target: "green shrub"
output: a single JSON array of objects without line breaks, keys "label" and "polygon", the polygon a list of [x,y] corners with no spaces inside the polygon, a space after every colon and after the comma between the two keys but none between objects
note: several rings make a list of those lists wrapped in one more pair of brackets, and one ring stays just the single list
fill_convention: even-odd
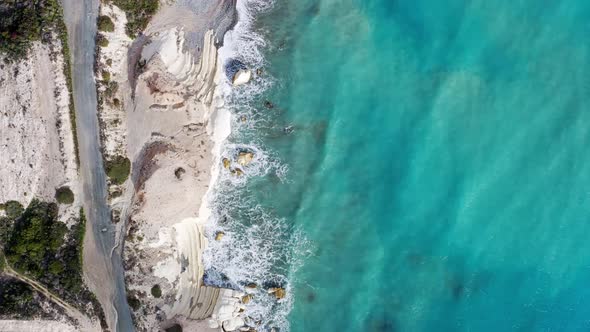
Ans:
[{"label": "green shrub", "polygon": [[101,34],[97,34],[96,41],[97,45],[98,45],[103,48],[107,47],[109,45],[109,41],[108,40],[105,36]]},{"label": "green shrub", "polygon": [[86,304],[93,301],[93,294],[85,287],[82,277],[82,255],[85,226],[85,217],[81,208],[79,221],[68,230],[67,226],[57,219],[58,208],[55,203],[42,202],[34,198],[29,205],[16,220],[5,219],[0,221],[0,225],[10,221],[10,225],[5,236],[3,249],[9,265],[14,269],[34,279],[44,285],[61,298],[69,302],[86,308]]},{"label": "green shrub", "polygon": [[0,273],[4,271],[5,267],[5,259],[4,255],[0,250]]},{"label": "green shrub", "polygon": [[125,157],[121,156],[117,156],[111,160],[107,160],[105,166],[105,170],[107,174],[111,181],[115,184],[120,184],[124,183],[127,179],[130,173],[131,163],[129,159]]},{"label": "green shrub", "polygon": [[61,187],[56,190],[55,197],[58,203],[63,204],[72,204],[74,201],[74,195],[70,188],[68,187]]},{"label": "green shrub", "polygon": [[115,81],[110,81],[106,83],[105,95],[109,98],[113,98],[116,93],[117,93],[118,89],[118,83]]},{"label": "green shrub", "polygon": [[97,24],[98,30],[108,32],[113,32],[114,30],[114,24],[110,17],[103,15],[102,15],[98,17]]},{"label": "green shrub", "polygon": [[156,298],[160,298],[162,294],[161,287],[158,285],[154,285],[151,289],[151,294]]},{"label": "green shrub", "polygon": [[55,257],[58,249],[63,243],[67,228],[63,223],[57,221],[57,215],[58,209],[56,204],[41,202],[34,199],[20,217],[16,220],[12,231],[5,246],[5,253],[10,265],[17,270],[25,273],[35,278],[38,278],[44,275],[48,257]]},{"label": "green shrub", "polygon": [[7,217],[11,219],[15,219],[19,217],[20,217],[24,210],[23,206],[17,201],[9,201],[5,203],[4,204],[5,208],[4,209]]},{"label": "green shrub", "polygon": [[130,296],[128,295],[127,299],[129,306],[134,310],[132,311],[136,311],[140,309],[141,305],[140,301],[135,297],[134,296]]},{"label": "green shrub", "polygon": [[110,72],[106,70],[102,70],[101,73],[102,78],[104,82],[109,82],[111,78],[111,76]]},{"label": "green shrub", "polygon": [[159,0],[113,0],[113,3],[124,11],[125,11],[127,19],[126,30],[127,35],[134,38],[145,29],[151,18],[158,10]]}]

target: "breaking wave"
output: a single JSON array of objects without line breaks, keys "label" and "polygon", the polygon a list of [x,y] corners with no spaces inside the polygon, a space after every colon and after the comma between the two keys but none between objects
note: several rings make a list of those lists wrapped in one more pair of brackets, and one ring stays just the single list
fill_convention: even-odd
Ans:
[{"label": "breaking wave", "polygon": [[[273,119],[259,111],[256,100],[275,83],[274,79],[261,71],[266,63],[261,51],[267,46],[267,41],[252,28],[255,16],[273,7],[273,2],[266,0],[237,0],[238,20],[234,29],[226,33],[223,46],[219,51],[219,59],[226,69],[226,79],[217,86],[224,100],[224,110],[232,113],[231,134],[219,148],[216,181],[208,197],[212,213],[207,223],[206,234],[210,243],[204,254],[205,284],[237,289],[253,294],[252,300],[248,303],[245,313],[247,325],[254,327],[259,331],[290,331],[287,316],[292,307],[293,295],[289,278],[298,267],[306,253],[306,241],[302,232],[295,228],[286,220],[275,216],[260,205],[250,183],[267,176],[274,176],[282,182],[286,180],[288,168],[273,151],[269,151],[257,137],[256,131],[273,126]],[[231,70],[250,68],[253,74],[250,83],[235,87],[231,83]],[[278,287],[286,289],[286,296],[278,301],[267,289]],[[238,157],[239,153],[248,153],[252,158],[246,162],[239,163]],[[221,231],[224,237],[214,240]]]}]

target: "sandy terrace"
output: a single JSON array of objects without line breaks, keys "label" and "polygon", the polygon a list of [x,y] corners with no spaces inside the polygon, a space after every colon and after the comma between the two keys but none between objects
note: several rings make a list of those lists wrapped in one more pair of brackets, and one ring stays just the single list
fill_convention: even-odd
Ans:
[{"label": "sandy terrace", "polygon": [[53,49],[40,43],[34,43],[28,59],[16,63],[0,65],[0,157],[0,202],[16,200],[26,206],[34,197],[49,201],[54,200],[55,190],[62,186],[69,186],[75,194],[76,202],[69,206],[60,206],[60,217],[64,222],[73,221],[72,217],[76,217],[78,212],[78,176],[68,104],[69,100],[68,91],[63,70],[63,61],[59,42],[55,42]]}]

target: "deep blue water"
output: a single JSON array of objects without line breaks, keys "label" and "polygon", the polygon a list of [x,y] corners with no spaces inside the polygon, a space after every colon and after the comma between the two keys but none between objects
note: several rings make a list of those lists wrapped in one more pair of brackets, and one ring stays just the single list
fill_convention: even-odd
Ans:
[{"label": "deep blue water", "polygon": [[[304,245],[309,252],[299,269],[288,272],[295,305],[288,317],[293,331],[590,331],[590,107],[590,1],[381,0],[300,0],[277,2],[272,10],[258,17],[256,27],[269,42],[263,50],[267,65],[263,70],[277,82],[258,100],[258,117],[265,119],[264,125],[243,133],[244,137],[257,137],[257,142],[290,168],[282,182],[273,173],[251,181],[243,190],[277,218],[283,218],[293,230],[301,230],[309,242]],[[263,99],[273,102],[274,108],[263,107]],[[281,129],[293,125],[291,134]]]}]

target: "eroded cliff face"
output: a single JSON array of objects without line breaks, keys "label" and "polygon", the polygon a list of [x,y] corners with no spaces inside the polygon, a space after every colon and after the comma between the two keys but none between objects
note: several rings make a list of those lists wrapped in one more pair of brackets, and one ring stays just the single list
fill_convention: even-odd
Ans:
[{"label": "eroded cliff face", "polygon": [[[152,330],[180,322],[184,326],[199,326],[199,330],[208,329],[205,319],[211,317],[219,308],[220,289],[203,285],[202,253],[207,243],[203,233],[203,225],[207,218],[200,213],[202,202],[209,187],[212,162],[212,143],[206,127],[215,108],[215,81],[217,74],[217,47],[225,32],[235,18],[235,0],[218,2],[204,1],[165,1],[139,38],[129,43],[115,42],[116,47],[107,46],[100,51],[98,77],[104,68],[121,68],[109,79],[117,81],[117,90],[113,98],[117,98],[119,111],[108,105],[101,110],[105,119],[111,114],[124,117],[115,122],[105,121],[101,124],[105,142],[120,141],[123,148],[104,149],[105,159],[120,153],[131,160],[131,174],[124,184],[111,185],[110,202],[119,231],[117,236],[124,245],[123,252],[129,303],[134,309],[135,323],[139,330]],[[104,33],[105,37],[120,41],[120,26],[125,21],[124,14],[112,5],[104,5],[100,12],[114,20],[114,34]],[[127,54],[125,71],[110,54],[120,54],[123,49]],[[122,127],[125,135],[117,133]]]}]

